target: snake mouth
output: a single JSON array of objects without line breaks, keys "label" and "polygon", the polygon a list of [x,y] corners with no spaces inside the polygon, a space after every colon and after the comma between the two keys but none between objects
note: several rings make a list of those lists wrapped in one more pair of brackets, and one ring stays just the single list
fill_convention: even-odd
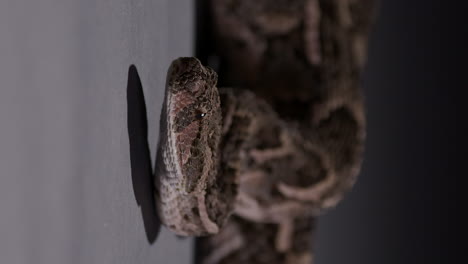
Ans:
[{"label": "snake mouth", "polygon": [[171,78],[169,82],[168,105],[169,124],[171,133],[170,147],[172,150],[175,166],[182,181],[180,187],[184,192],[188,194],[194,191],[201,176],[205,163],[203,152],[204,142],[201,140],[204,120],[207,114],[203,107],[199,106],[200,100],[206,96],[206,76],[200,72],[205,72],[199,60],[194,58],[179,58],[172,63],[168,73]]},{"label": "snake mouth", "polygon": [[198,192],[204,188],[203,179],[212,175],[208,172],[214,169],[216,163],[212,160],[216,158],[212,153],[216,150],[220,140],[221,128],[220,124],[221,118],[221,113],[219,101],[219,95],[216,87],[217,75],[211,68],[203,66],[198,59],[182,57],[174,60],[168,71],[166,98],[169,136],[168,144],[172,165],[178,178],[178,191],[187,194]]}]

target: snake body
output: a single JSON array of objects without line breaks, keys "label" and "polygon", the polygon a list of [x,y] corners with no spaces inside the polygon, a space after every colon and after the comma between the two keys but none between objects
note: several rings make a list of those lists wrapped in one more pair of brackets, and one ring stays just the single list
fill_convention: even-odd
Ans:
[{"label": "snake body", "polygon": [[[312,238],[316,216],[325,209],[334,206],[353,185],[361,164],[365,132],[365,121],[362,97],[358,83],[359,72],[363,64],[362,51],[369,21],[353,23],[341,18],[344,8],[355,11],[349,16],[356,21],[356,14],[368,15],[365,1],[294,1],[288,8],[276,9],[260,0],[260,8],[252,9],[262,15],[245,17],[239,10],[250,5],[250,1],[240,1],[228,8],[230,1],[213,1],[213,7],[221,58],[226,62],[228,75],[224,78],[240,84],[246,89],[228,88],[217,88],[217,73],[194,58],[181,58],[174,60],[168,71],[165,97],[160,124],[160,138],[156,161],[155,198],[162,223],[177,234],[184,236],[203,236],[197,241],[201,263],[312,263]],[[295,60],[288,51],[296,49],[305,60]],[[304,34],[305,45],[294,42],[298,33]],[[243,41],[244,45],[230,46],[233,38]],[[297,18],[290,18],[297,10],[306,10]],[[252,17],[260,19],[251,22]]]}]

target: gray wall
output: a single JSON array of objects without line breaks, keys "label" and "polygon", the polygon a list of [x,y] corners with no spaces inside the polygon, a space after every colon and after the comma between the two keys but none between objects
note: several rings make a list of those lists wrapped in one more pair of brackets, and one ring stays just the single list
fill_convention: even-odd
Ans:
[{"label": "gray wall", "polygon": [[0,248],[0,263],[191,263],[192,239],[179,239],[162,228],[157,241],[151,245],[146,235],[141,211],[137,203],[132,185],[127,127],[127,107],[126,90],[129,65],[135,64],[139,72],[148,109],[148,125],[151,153],[154,157],[166,70],[171,60],[179,56],[192,55],[193,31],[193,4],[191,0],[136,1],[114,0],[85,1],[53,0],[32,1],[2,0],[0,4]]}]

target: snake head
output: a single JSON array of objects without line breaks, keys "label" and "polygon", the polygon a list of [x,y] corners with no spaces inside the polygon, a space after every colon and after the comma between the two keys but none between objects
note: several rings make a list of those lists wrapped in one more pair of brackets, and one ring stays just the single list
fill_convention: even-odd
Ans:
[{"label": "snake head", "polygon": [[190,58],[180,58],[173,61],[168,71],[167,86],[167,105],[168,134],[169,138],[167,147],[174,163],[176,174],[179,178],[177,187],[182,191],[188,193],[204,190],[209,182],[213,180],[217,172],[218,160],[217,156],[221,133],[221,113],[219,93],[216,87],[217,75],[210,67],[204,67],[198,59],[189,57]]}]

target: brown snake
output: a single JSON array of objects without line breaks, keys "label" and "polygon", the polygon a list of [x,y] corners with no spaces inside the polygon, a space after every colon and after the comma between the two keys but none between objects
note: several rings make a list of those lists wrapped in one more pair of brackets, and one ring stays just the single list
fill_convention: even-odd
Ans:
[{"label": "brown snake", "polygon": [[359,73],[363,64],[370,17],[370,1],[347,0],[321,1],[247,1],[221,0],[212,2],[212,7],[219,53],[227,68],[226,80],[232,83],[240,83],[247,89],[217,88],[217,74],[211,68],[203,66],[197,58],[179,58],[172,63],[168,71],[165,98],[162,111],[155,183],[156,202],[162,223],[177,234],[185,236],[205,236],[198,241],[202,263],[312,263],[312,236],[316,216],[324,209],[334,206],[353,185],[361,164],[365,131],[365,122],[362,97],[359,87]]}]

